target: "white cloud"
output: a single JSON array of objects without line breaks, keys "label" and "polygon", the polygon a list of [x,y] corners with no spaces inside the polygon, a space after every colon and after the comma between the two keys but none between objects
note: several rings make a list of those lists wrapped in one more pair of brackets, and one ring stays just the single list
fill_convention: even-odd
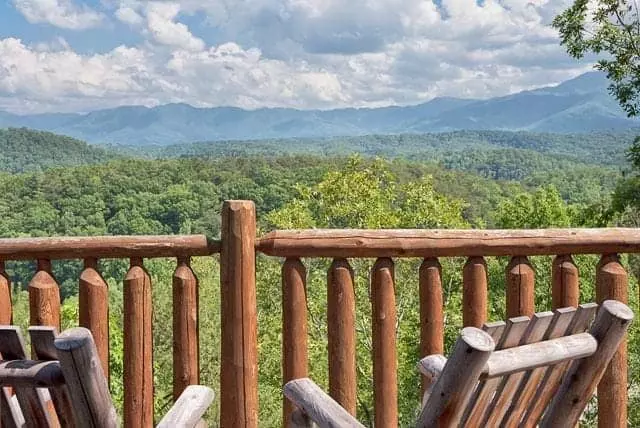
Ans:
[{"label": "white cloud", "polygon": [[172,2],[151,2],[146,6],[147,25],[147,29],[155,41],[160,44],[172,47],[180,48],[192,51],[200,51],[205,48],[205,44],[203,40],[193,36],[186,25],[175,21],[174,20],[180,11],[180,4]]},{"label": "white cloud", "polygon": [[[100,55],[75,53],[68,45],[53,43],[29,46],[15,39],[0,40],[0,105],[15,110],[27,105],[42,110],[82,110],[125,104],[154,104],[179,101],[201,106],[233,105],[243,107],[285,106],[303,108],[321,108],[416,103],[438,96],[489,97],[559,82],[585,71],[587,66],[570,58],[559,45],[556,32],[549,26],[553,16],[567,6],[569,0],[486,0],[480,5],[474,0],[442,0],[440,4],[422,0],[257,0],[246,1],[214,0],[204,2],[197,0],[103,0],[115,19],[128,25],[146,40],[137,46],[122,46]],[[205,25],[187,26],[199,20]],[[10,101],[7,94],[22,102]]]},{"label": "white cloud", "polygon": [[122,22],[134,26],[140,25],[143,21],[143,17],[139,14],[131,7],[122,6],[117,9],[115,13],[116,18]]},{"label": "white cloud", "polygon": [[75,5],[71,0],[14,0],[14,4],[17,10],[21,12],[30,23],[46,23],[61,28],[73,30],[82,30],[98,26],[103,22],[104,16],[98,12],[85,5],[79,6]]}]

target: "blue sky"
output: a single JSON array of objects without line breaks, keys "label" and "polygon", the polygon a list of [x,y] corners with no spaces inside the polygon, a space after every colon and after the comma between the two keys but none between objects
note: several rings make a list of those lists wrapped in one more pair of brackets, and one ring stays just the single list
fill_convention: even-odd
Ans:
[{"label": "blue sky", "polygon": [[549,25],[554,16],[568,6],[570,0],[464,0],[340,0],[6,0],[0,3],[0,109],[18,113],[87,111],[129,104],[155,105],[180,101],[199,106],[329,108],[350,106],[365,107],[418,103],[440,96],[484,98],[557,83],[589,70],[589,64],[574,62],[558,44],[557,34]]}]

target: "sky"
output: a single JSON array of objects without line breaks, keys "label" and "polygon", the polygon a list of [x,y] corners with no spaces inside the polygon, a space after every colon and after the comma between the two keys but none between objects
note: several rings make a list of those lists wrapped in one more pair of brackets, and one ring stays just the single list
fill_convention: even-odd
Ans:
[{"label": "sky", "polygon": [[570,5],[570,0],[337,0],[186,0],[164,1],[128,0],[0,0],[0,110],[17,113],[82,112],[125,105],[154,105],[182,102],[201,107],[234,106],[250,109],[268,107],[320,108],[363,107],[415,104],[439,97],[487,98],[558,83],[590,70],[591,65],[574,61],[559,45],[557,32],[549,26],[554,16]]}]

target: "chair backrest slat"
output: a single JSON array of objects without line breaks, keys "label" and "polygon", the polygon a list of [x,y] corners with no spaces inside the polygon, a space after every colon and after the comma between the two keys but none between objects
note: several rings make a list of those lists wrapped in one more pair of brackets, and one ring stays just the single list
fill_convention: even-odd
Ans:
[{"label": "chair backrest slat", "polygon": [[[537,426],[537,422],[541,417],[547,406],[561,384],[563,376],[566,372],[571,362],[567,362],[548,367],[544,378],[529,405],[528,409],[524,416],[526,421],[525,426],[529,427],[533,427]],[[571,335],[584,332],[591,324],[598,308],[596,304],[590,304],[588,305],[582,305],[577,309],[576,313],[566,331],[564,335]]]},{"label": "chair backrest slat", "polygon": [[[469,426],[476,426],[488,417],[492,401],[500,384],[500,379],[488,379],[479,383],[476,389],[480,392],[470,400],[463,416],[462,424]],[[497,344],[495,349],[506,349],[517,345],[520,341],[522,336],[525,332],[529,323],[529,317],[516,317],[508,320],[504,330],[499,340],[494,340]]]},{"label": "chair backrest slat", "polygon": [[[50,396],[47,389],[41,388],[21,387],[15,386],[15,393],[23,415],[26,425],[30,427],[56,427],[60,426],[52,403],[50,404]],[[27,358],[27,355],[22,335],[19,328],[15,326],[2,326],[0,329],[0,353],[4,360],[22,360]]]},{"label": "chair backrest slat", "polygon": [[[522,371],[503,378],[497,394],[493,402],[491,415],[487,420],[494,426],[498,426],[508,411],[511,404],[517,401],[516,395],[519,385],[527,372]],[[553,318],[553,312],[548,311],[534,314],[527,327],[526,331],[522,336],[519,346],[540,342],[543,338],[550,325]]]},{"label": "chair backrest slat", "polygon": [[[57,333],[55,327],[39,326],[29,327],[29,333],[31,340],[31,345],[37,359],[47,361],[58,360],[57,352],[54,343]],[[73,415],[73,409],[66,384],[49,388],[50,395],[61,426],[70,428],[75,426]]]},{"label": "chair backrest slat", "polygon": [[77,327],[66,330],[57,337],[54,343],[70,396],[73,402],[74,417],[76,421],[81,421],[86,428],[114,428],[120,425],[119,419],[112,402],[108,385],[92,335],[88,329],[81,327]]},{"label": "chair backrest slat", "polygon": [[589,332],[599,344],[597,351],[589,357],[574,361],[569,369],[545,414],[540,424],[541,428],[560,426],[575,426],[583,410],[604,373],[609,363],[623,341],[629,326],[634,316],[630,308],[620,302],[606,299],[603,303]]},{"label": "chair backrest slat", "polygon": [[[508,426],[518,426],[522,417],[528,408],[528,404],[535,394],[544,378],[547,368],[543,367],[526,372],[521,381],[515,394],[519,397],[516,404],[508,409],[503,421]],[[554,339],[565,335],[576,312],[576,308],[561,308],[555,310],[552,319],[548,328],[544,335],[543,340]]]}]

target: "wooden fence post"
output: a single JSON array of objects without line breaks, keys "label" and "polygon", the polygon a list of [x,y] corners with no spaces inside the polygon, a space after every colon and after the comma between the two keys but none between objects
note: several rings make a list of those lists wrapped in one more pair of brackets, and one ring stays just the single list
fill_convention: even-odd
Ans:
[{"label": "wooden fence post", "polygon": [[[625,338],[610,362],[598,386],[598,427],[603,428],[627,427],[627,371],[628,367],[626,338]],[[628,277],[624,268],[621,264],[617,254],[603,255],[597,266],[596,279],[596,299],[599,305],[608,300],[617,300],[625,304],[628,304]]]},{"label": "wooden fence post", "polygon": [[327,279],[327,313],[328,335],[329,375],[329,390],[331,397],[337,401],[346,411],[355,416],[357,403],[356,398],[357,391],[356,366],[356,344],[354,272],[346,259],[334,259],[329,269]]},{"label": "wooden fence post", "polygon": [[253,201],[224,201],[222,209],[221,252],[220,256],[221,290],[221,365],[220,386],[221,400],[220,426],[225,427],[257,427],[258,422],[257,365],[257,321],[255,257],[256,223],[255,207]]},{"label": "wooden fence post", "polygon": [[[294,379],[307,377],[308,371],[307,325],[306,276],[306,268],[299,258],[287,258],[282,267],[282,338],[283,384]],[[283,427],[287,425],[296,407],[284,396],[283,409]]]}]

